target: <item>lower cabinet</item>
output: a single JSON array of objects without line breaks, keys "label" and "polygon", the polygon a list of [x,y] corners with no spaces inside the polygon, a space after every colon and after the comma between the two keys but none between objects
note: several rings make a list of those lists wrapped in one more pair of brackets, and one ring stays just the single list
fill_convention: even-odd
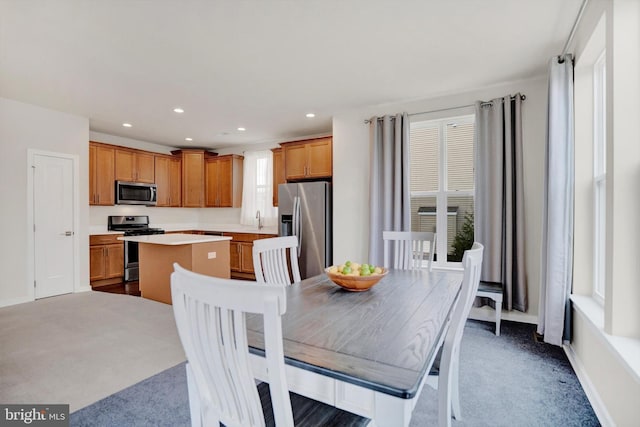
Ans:
[{"label": "lower cabinet", "polygon": [[90,255],[90,282],[92,287],[121,282],[123,278],[124,268],[124,242],[117,240],[118,234],[111,235],[94,235],[90,236],[90,245],[89,249]]},{"label": "lower cabinet", "polygon": [[253,247],[253,241],[258,239],[276,237],[276,235],[247,233],[238,233],[224,232],[224,236],[232,237],[230,244],[230,262],[231,278],[238,279],[255,280],[252,251]]}]

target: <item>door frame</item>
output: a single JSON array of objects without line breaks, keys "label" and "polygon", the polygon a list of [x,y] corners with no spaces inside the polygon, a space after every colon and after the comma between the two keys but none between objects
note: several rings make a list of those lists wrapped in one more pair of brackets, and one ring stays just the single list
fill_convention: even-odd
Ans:
[{"label": "door frame", "polygon": [[74,233],[72,237],[73,241],[73,293],[77,292],[81,290],[80,282],[79,243],[79,222],[80,218],[79,209],[79,155],[55,152],[33,149],[27,149],[27,281],[28,297],[30,301],[35,301],[35,271],[36,265],[35,252],[34,213],[35,200],[34,199],[34,165],[36,156],[44,156],[68,159],[72,161],[72,169],[73,193],[72,197],[73,207],[73,229]]}]

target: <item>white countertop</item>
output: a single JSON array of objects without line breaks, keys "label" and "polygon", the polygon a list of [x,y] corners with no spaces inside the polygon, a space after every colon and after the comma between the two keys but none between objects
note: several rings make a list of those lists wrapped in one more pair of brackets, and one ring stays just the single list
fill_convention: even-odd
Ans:
[{"label": "white countertop", "polygon": [[186,234],[175,233],[173,234],[161,234],[153,235],[133,236],[119,237],[118,240],[129,241],[141,243],[146,243],[162,245],[182,245],[231,240],[233,239],[231,237],[223,236],[213,236]]},{"label": "white countertop", "polygon": [[122,235],[125,233],[122,231],[108,231],[110,230],[101,231],[97,229],[93,230],[90,230],[90,235]]}]

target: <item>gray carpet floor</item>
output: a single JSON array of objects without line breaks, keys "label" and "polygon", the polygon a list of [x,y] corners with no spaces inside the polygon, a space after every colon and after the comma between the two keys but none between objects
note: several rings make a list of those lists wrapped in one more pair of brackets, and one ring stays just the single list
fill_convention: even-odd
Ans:
[{"label": "gray carpet floor", "polygon": [[184,361],[185,357],[178,335],[171,306],[142,298],[98,292],[84,292],[42,299],[33,302],[0,308],[0,403],[18,403],[69,404],[71,412],[82,408]]},{"label": "gray carpet floor", "polygon": [[[452,423],[456,426],[598,426],[599,422],[562,349],[534,341],[535,326],[507,321],[502,323],[502,334],[497,338],[493,332],[494,324],[469,320],[466,326],[461,347],[460,394],[463,418]],[[190,422],[185,371],[182,363],[71,414],[71,426],[189,426]],[[412,416],[411,427],[437,425],[437,412],[436,391],[426,385]]]}]

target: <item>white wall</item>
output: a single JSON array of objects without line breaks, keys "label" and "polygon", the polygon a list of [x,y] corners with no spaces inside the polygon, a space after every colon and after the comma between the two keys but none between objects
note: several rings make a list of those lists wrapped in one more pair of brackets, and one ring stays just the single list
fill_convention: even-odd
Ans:
[{"label": "white wall", "polygon": [[176,147],[171,147],[164,145],[157,144],[152,142],[123,137],[99,132],[91,131],[90,134],[90,140],[96,142],[100,142],[108,144],[117,145],[137,149],[166,154],[171,154],[171,151],[180,149]]},{"label": "white wall", "polygon": [[[640,225],[637,220],[640,200],[637,193],[640,182],[640,69],[640,4],[635,0],[590,1],[571,47],[576,57],[576,212],[585,211],[585,215],[576,215],[573,294],[581,296],[573,297],[573,335],[569,347],[572,363],[603,425],[636,426],[640,417],[640,368],[638,364],[638,355],[640,351],[640,312],[637,305],[640,300],[640,252],[637,245],[640,240]],[[605,299],[604,307],[591,298],[593,282],[592,272],[593,254],[592,111],[592,89],[591,65],[595,56],[606,45],[607,96],[606,100],[607,116],[607,225]],[[598,26],[600,21],[604,28]]]},{"label": "white wall", "polygon": [[[0,142],[2,149],[0,160],[0,193],[2,200],[0,207],[0,270],[2,274],[0,285],[0,306],[29,301],[32,294],[33,284],[27,282],[28,273],[33,271],[33,265],[28,265],[27,246],[27,148],[76,155],[80,158],[79,171],[81,178],[79,184],[80,200],[88,200],[88,179],[81,179],[88,176],[88,153],[89,123],[88,119],[70,114],[62,113],[0,97]],[[79,223],[76,229],[79,239],[80,248],[88,247],[88,204],[79,203]],[[88,251],[80,251],[79,260],[80,286],[88,286],[89,268]]]},{"label": "white wall", "polygon": [[391,105],[375,106],[336,114],[333,121],[334,203],[334,262],[345,260],[367,260],[369,243],[368,233],[369,203],[369,127],[363,121],[375,115],[394,114],[405,111],[410,114],[470,105],[479,100],[488,100],[521,91],[527,98],[523,104],[523,120],[526,238],[526,275],[528,287],[529,309],[524,315],[518,312],[507,313],[505,317],[530,322],[536,322],[539,297],[542,196],[546,123],[547,81],[545,76],[537,79],[494,86],[458,94]]}]

